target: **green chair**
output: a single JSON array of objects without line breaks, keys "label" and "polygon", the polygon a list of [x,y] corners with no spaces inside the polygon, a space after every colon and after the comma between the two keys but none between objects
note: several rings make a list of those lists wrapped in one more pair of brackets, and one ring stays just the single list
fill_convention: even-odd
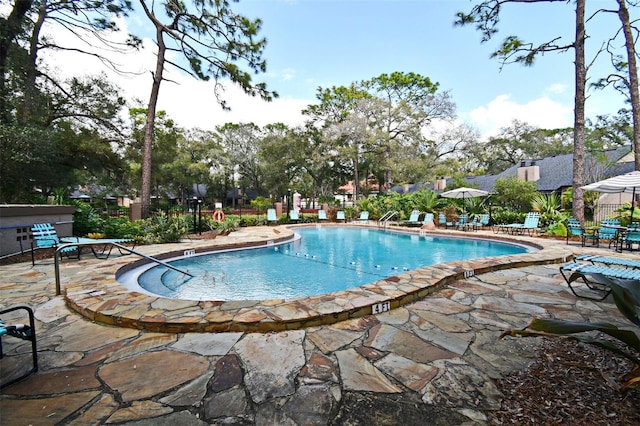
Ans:
[{"label": "green chair", "polygon": [[[31,232],[32,237],[31,244],[32,265],[35,265],[35,249],[50,248],[57,249],[60,245],[66,242],[61,241],[57,234],[55,227],[50,223],[39,223],[32,225]],[[71,253],[75,253],[75,258],[80,259],[80,251],[78,246],[66,246],[59,251],[71,258]]]}]

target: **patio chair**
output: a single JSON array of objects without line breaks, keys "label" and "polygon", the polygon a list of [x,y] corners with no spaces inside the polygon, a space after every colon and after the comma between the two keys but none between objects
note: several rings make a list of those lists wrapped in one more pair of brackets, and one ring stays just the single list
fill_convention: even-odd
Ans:
[{"label": "patio chair", "polygon": [[267,222],[268,224],[273,223],[278,223],[278,219],[276,214],[276,210],[273,208],[271,208],[267,210]]},{"label": "patio chair", "polygon": [[420,211],[418,210],[413,210],[410,215],[409,219],[401,222],[401,225],[406,226],[421,226],[423,223],[419,221]]},{"label": "patio chair", "polygon": [[[29,324],[10,324],[3,322],[0,317],[0,360],[5,356],[2,343],[2,337],[8,336],[31,342],[32,363],[32,367],[22,374],[13,370],[9,375],[10,379],[5,383],[0,384],[0,389],[8,386],[26,377],[34,372],[38,371],[37,346],[36,341],[35,324],[34,315],[32,309],[26,306],[16,306],[6,309],[0,311],[0,316],[14,311],[23,310],[27,312],[29,320]],[[17,375],[17,377],[10,377]]]},{"label": "patio chair", "polygon": [[326,211],[321,209],[322,210],[318,210],[318,221],[326,221],[328,220],[327,216]]},{"label": "patio chair", "polygon": [[447,228],[455,226],[453,222],[447,221],[446,214],[442,212],[440,214],[439,212],[438,227],[445,226],[443,227]]},{"label": "patio chair", "polygon": [[587,233],[586,231],[578,220],[574,218],[570,218],[568,221],[567,226],[566,243],[568,246],[570,237],[579,237],[583,248],[585,245],[585,237]]},{"label": "patio chair", "polygon": [[537,232],[539,232],[538,223],[539,225],[540,214],[537,212],[530,212],[526,215],[524,223],[515,223],[503,225],[497,225],[498,232],[510,233],[514,235],[523,235],[525,232],[532,236]]},{"label": "patio chair", "polygon": [[594,255],[590,254],[585,254],[574,257],[574,261],[587,261],[593,264],[603,264],[609,266],[619,266],[627,268],[636,269],[640,269],[640,260],[631,259],[613,256]]},{"label": "patio chair", "polygon": [[[50,223],[39,223],[37,224],[33,224],[31,230],[32,237],[31,244],[31,249],[32,265],[35,265],[35,249],[46,249],[50,248],[57,249],[61,244],[65,244],[65,242],[60,240],[54,226]],[[80,259],[80,250],[78,246],[66,246],[60,250],[61,253],[67,255],[70,259],[72,253],[75,253],[75,258]]]},{"label": "patio chair", "polygon": [[462,213],[459,217],[457,221],[453,225],[456,229],[461,230],[467,230],[470,226],[469,217],[467,213]]},{"label": "patio chair", "polygon": [[358,221],[363,222],[364,222],[368,223],[369,219],[369,212],[367,211],[362,211],[359,216]]},{"label": "patio chair", "polygon": [[338,210],[336,214],[336,220],[338,221],[342,221],[346,223],[345,212],[341,210]]},{"label": "patio chair", "polygon": [[629,224],[621,242],[620,251],[625,247],[631,251],[634,245],[639,245],[640,250],[640,222],[633,222]]},{"label": "patio chair", "polygon": [[423,225],[432,222],[434,222],[434,214],[430,212],[426,213],[425,213],[422,223]]},{"label": "patio chair", "polygon": [[292,210],[290,211],[289,212],[289,221],[292,222],[296,223],[296,222],[300,221],[299,213],[298,210]]},{"label": "patio chair", "polygon": [[605,240],[609,242],[608,247],[611,248],[611,244],[617,244],[618,234],[619,236],[619,231],[616,227],[620,227],[620,221],[617,219],[604,219],[600,224],[599,229],[595,232],[594,245],[599,246],[601,240]]},{"label": "patio chair", "polygon": [[[610,278],[634,281],[640,281],[640,270],[582,263],[570,262],[560,267],[560,272],[575,296],[580,297],[598,300],[603,300],[612,292],[607,284],[598,281],[598,274]],[[576,292],[576,285],[577,281],[572,278],[577,272],[578,276],[591,291],[589,294]]]}]

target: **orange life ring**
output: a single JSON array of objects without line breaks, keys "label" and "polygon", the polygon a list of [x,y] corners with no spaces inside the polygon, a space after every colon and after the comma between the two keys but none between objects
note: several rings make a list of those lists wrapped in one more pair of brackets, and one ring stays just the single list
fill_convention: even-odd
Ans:
[{"label": "orange life ring", "polygon": [[213,214],[213,219],[218,222],[224,222],[225,218],[225,216],[224,212],[220,210],[216,210]]}]

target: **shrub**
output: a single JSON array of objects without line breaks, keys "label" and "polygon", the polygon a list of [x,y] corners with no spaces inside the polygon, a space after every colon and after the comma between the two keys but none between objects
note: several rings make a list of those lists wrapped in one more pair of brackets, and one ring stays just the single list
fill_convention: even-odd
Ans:
[{"label": "shrub", "polygon": [[147,220],[147,226],[145,236],[145,240],[150,243],[169,243],[178,242],[187,235],[189,228],[185,220],[185,216],[170,216],[163,212],[159,212]]}]

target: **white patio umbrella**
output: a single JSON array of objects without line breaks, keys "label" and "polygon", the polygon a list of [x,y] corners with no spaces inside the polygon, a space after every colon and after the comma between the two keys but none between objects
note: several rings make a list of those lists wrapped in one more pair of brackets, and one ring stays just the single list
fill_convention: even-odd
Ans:
[{"label": "white patio umbrella", "polygon": [[632,194],[632,199],[631,220],[633,223],[633,217],[635,206],[635,196],[636,192],[640,192],[640,171],[635,171],[625,174],[613,177],[584,186],[580,187],[584,190],[606,193],[619,193],[623,192]]},{"label": "white patio umbrella", "polygon": [[448,198],[452,198],[463,199],[463,206],[465,206],[464,198],[468,198],[481,197],[489,195],[489,192],[473,188],[462,187],[447,191],[440,194],[443,197]]}]

